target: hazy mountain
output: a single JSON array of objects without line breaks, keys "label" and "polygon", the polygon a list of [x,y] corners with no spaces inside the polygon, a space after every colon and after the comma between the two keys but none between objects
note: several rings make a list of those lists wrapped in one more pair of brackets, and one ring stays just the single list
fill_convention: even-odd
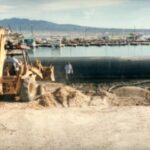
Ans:
[{"label": "hazy mountain", "polygon": [[[107,28],[103,28],[85,27],[77,25],[65,24],[58,24],[46,21],[40,20],[31,20],[27,19],[11,18],[12,19],[8,19],[0,20],[0,26],[7,27],[8,27],[15,31],[20,31],[18,30],[25,31],[55,31],[60,32],[58,31],[69,32],[110,32],[117,33],[122,32],[132,32],[135,30],[133,29],[121,29]],[[138,32],[150,32],[150,30],[145,30],[139,29]]]}]

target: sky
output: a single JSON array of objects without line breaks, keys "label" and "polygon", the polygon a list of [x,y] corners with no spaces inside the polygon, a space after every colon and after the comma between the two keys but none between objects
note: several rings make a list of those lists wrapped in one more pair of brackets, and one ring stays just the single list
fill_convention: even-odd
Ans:
[{"label": "sky", "polygon": [[0,0],[0,19],[11,18],[13,17],[24,18],[40,20],[44,20],[57,23],[64,24],[75,24],[85,26],[99,27],[114,28],[145,28],[150,29],[150,0]]}]

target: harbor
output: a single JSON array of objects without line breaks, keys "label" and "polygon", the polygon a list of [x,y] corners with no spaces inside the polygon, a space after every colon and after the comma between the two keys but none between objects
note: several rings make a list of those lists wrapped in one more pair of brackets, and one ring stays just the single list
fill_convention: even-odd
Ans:
[{"label": "harbor", "polygon": [[[64,66],[69,62],[72,64],[74,71],[72,78],[72,82],[98,82],[104,79],[108,80],[117,79],[146,79],[150,77],[150,69],[149,65],[150,61],[150,47],[149,43],[148,38],[144,38],[141,36],[137,36],[135,42],[135,37],[130,38],[128,45],[124,44],[123,45],[105,44],[109,42],[108,41],[112,43],[112,39],[105,40],[106,43],[102,46],[90,45],[80,45],[81,41],[78,39],[79,42],[77,46],[67,45],[66,44],[68,40],[61,40],[57,37],[53,38],[47,38],[47,40],[43,38],[27,38],[19,34],[19,37],[14,36],[9,38],[10,41],[8,41],[7,46],[11,51],[11,47],[15,49],[18,47],[22,46],[27,49],[30,59],[34,65],[35,60],[37,59],[41,60],[42,64],[46,66],[54,65],[55,69],[56,82],[65,82],[65,73]],[[95,38],[93,42],[99,42]],[[38,45],[41,40],[41,46]],[[87,44],[84,40],[82,42]],[[127,43],[127,42],[123,41],[121,42]],[[42,43],[44,43],[44,46],[42,46]],[[49,46],[45,45],[48,43]],[[73,43],[76,44],[77,41]]]},{"label": "harbor", "polygon": [[90,34],[85,36],[83,33],[76,33],[71,34],[71,33],[66,34],[65,32],[61,34],[59,33],[56,34],[52,32],[48,33],[45,33],[45,35],[41,35],[43,34],[41,33],[36,32],[32,34],[31,33],[25,34],[27,33],[14,32],[12,36],[15,37],[10,41],[14,44],[18,41],[24,39],[22,42],[24,42],[27,46],[32,47],[43,47],[52,48],[71,47],[97,47],[114,46],[112,47],[121,46],[141,46],[139,45],[145,46],[149,46],[150,44],[150,37],[149,33],[141,33],[136,32],[126,33],[125,35],[120,33],[119,36],[117,33],[112,35],[112,33],[110,33],[104,34],[100,32],[96,34],[92,33],[88,33]]},{"label": "harbor", "polygon": [[81,35],[77,37],[76,38],[73,34],[71,37],[69,36],[56,37],[54,38],[53,36],[48,38],[35,38],[37,48],[38,47],[58,47],[64,47],[64,46],[68,47],[72,47],[83,46],[83,47],[96,46],[100,47],[103,46],[131,46],[146,45],[150,45],[150,37],[135,33],[130,33],[126,35],[114,35],[112,36],[110,32],[108,35],[101,36],[101,32],[99,36],[81,36]]}]

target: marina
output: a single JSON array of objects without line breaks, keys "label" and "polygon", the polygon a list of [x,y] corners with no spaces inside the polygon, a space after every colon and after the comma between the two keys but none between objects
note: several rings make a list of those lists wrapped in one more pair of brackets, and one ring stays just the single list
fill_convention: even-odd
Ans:
[{"label": "marina", "polygon": [[90,32],[88,36],[84,36],[80,33],[77,37],[74,34],[70,35],[59,36],[53,37],[55,36],[50,36],[46,38],[43,37],[35,38],[36,40],[37,47],[50,47],[54,48],[59,47],[64,47],[64,46],[68,47],[72,47],[83,46],[83,47],[96,46],[100,47],[103,46],[131,46],[146,45],[150,45],[150,36],[145,33],[146,34],[138,33],[129,33],[125,35],[111,35],[111,33],[104,34],[100,33],[98,35],[94,35],[92,36]]},{"label": "marina", "polygon": [[[88,38],[84,39],[80,38],[77,39],[73,38],[72,40],[58,37],[50,37],[46,39],[42,38],[22,38],[23,36],[21,34],[21,38],[10,38],[7,44],[8,50],[12,50],[11,48],[15,49],[19,47],[27,50],[31,61],[32,61],[33,65],[36,59],[41,60],[42,64],[47,67],[51,65],[55,66],[55,72],[56,80],[62,82],[65,80],[65,72],[64,67],[69,61],[72,65],[74,70],[74,74],[72,76],[72,82],[80,82],[84,81],[89,82],[97,82],[101,80],[108,79],[110,80],[115,79],[129,79],[133,78],[144,79],[150,77],[150,66],[149,68],[150,60],[150,50],[149,39],[133,35],[127,40],[125,41],[119,37],[117,39],[112,38],[103,40],[104,43],[98,43],[102,42],[102,38],[94,39],[90,38],[88,43]],[[95,45],[100,44],[99,47]],[[93,45],[90,44],[93,42]]]},{"label": "marina", "polygon": [[37,45],[35,46],[40,47],[65,47],[63,46],[69,47],[84,46],[82,47],[96,46],[100,47],[101,46],[127,46],[134,45],[132,46],[145,45],[150,45],[150,41],[148,40],[134,41],[120,40],[120,39],[113,41],[115,40],[104,41],[100,39],[93,39],[95,40],[89,39],[90,40],[86,39],[78,39],[68,40],[60,42],[62,40],[58,39],[56,41],[50,42],[44,40],[44,43],[43,41],[39,42],[37,40]]}]

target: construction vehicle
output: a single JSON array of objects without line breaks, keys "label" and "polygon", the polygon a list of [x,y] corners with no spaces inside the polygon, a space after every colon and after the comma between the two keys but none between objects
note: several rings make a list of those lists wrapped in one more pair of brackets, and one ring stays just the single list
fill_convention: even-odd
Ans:
[{"label": "construction vehicle", "polygon": [[[20,97],[20,100],[25,102],[34,100],[36,94],[37,88],[36,80],[36,76],[39,76],[41,79],[42,77],[42,73],[36,68],[29,64],[29,60],[27,51],[25,49],[8,51],[6,50],[5,49],[5,44],[8,34],[7,30],[3,28],[0,28],[0,95],[9,95],[16,96]],[[10,58],[10,55],[14,55],[16,58],[20,60],[21,64],[19,67],[19,71],[14,75],[9,74],[10,65],[6,61],[9,56]]]}]

